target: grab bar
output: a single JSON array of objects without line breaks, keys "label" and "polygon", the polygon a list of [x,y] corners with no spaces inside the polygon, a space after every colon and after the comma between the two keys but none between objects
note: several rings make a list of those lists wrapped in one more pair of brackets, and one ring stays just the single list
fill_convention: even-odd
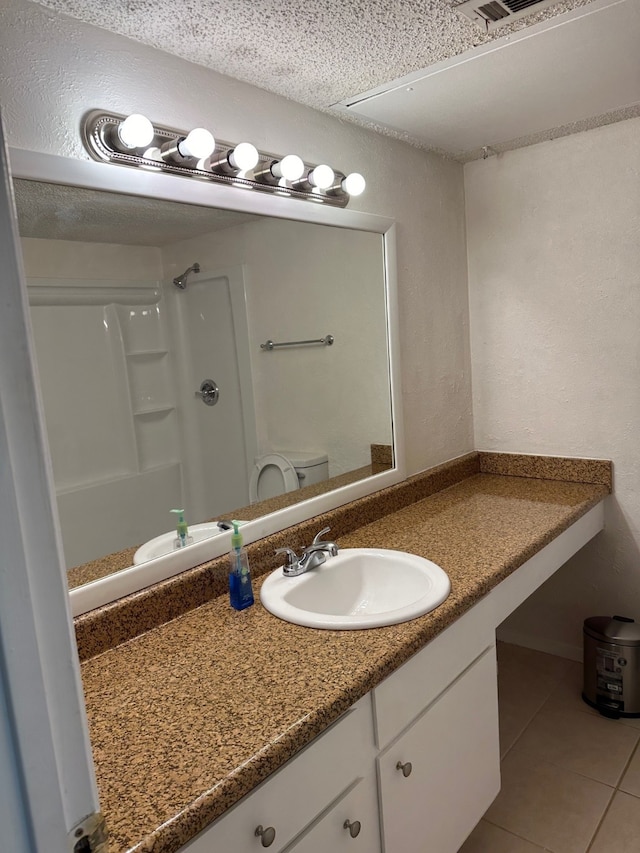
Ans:
[{"label": "grab bar", "polygon": [[276,343],[271,340],[267,340],[266,343],[261,344],[260,348],[264,350],[272,350],[276,348],[283,347],[308,345],[319,344],[330,346],[334,343],[334,337],[329,334],[323,338],[308,340],[286,342]]}]

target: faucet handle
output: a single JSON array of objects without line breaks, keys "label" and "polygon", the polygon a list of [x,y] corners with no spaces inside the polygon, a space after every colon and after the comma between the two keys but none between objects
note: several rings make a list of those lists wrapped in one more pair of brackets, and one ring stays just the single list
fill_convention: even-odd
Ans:
[{"label": "faucet handle", "polygon": [[276,555],[285,553],[287,555],[287,559],[283,567],[286,573],[287,570],[292,569],[296,567],[298,563],[298,558],[295,551],[293,549],[285,547],[275,550]]},{"label": "faucet handle", "polygon": [[330,531],[331,527],[327,526],[317,533],[313,539],[312,544],[313,545],[315,545],[322,541],[321,537]]}]

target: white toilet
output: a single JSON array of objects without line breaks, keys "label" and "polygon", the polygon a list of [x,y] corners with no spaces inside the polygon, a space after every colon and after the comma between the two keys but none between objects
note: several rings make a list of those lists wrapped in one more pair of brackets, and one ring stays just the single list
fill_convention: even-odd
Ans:
[{"label": "white toilet", "polygon": [[328,479],[328,459],[327,454],[312,453],[295,451],[282,451],[263,455],[257,458],[251,474],[250,483],[250,500],[252,504],[257,502],[293,491],[304,486],[321,482]]}]

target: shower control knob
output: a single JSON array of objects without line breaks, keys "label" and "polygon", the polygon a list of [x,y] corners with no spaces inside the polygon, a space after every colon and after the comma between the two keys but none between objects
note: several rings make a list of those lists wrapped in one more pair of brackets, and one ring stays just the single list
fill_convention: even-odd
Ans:
[{"label": "shower control knob", "polygon": [[217,384],[212,379],[206,379],[201,383],[200,390],[195,392],[196,396],[201,398],[204,403],[209,406],[213,406],[218,402],[220,394]]}]

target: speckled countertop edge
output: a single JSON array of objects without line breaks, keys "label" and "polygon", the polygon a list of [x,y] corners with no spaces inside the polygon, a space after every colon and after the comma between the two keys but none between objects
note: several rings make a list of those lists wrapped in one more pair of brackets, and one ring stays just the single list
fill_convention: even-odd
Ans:
[{"label": "speckled countertop edge", "polygon": [[513,476],[572,482],[582,482],[606,485],[612,491],[613,471],[612,461],[607,460],[588,459],[567,457],[556,457],[540,455],[479,451],[480,472]]},{"label": "speckled countertop edge", "polygon": [[[342,546],[390,546],[419,553],[430,524],[442,525],[445,517],[462,526],[472,522],[480,526],[474,533],[474,541],[482,527],[482,515],[497,501],[525,501],[527,508],[519,526],[518,543],[502,547],[500,561],[491,555],[487,567],[480,556],[472,564],[469,577],[451,567],[462,555],[450,553],[456,537],[431,541],[427,555],[444,566],[452,578],[452,595],[437,611],[406,624],[363,632],[318,632],[283,623],[270,616],[258,604],[237,621],[224,596],[182,616],[174,625],[164,625],[112,652],[116,672],[127,657],[140,663],[141,646],[173,649],[172,634],[202,638],[202,620],[217,627],[219,640],[227,645],[242,624],[249,630],[247,636],[255,640],[266,629],[274,655],[281,657],[292,644],[302,654],[331,650],[330,676],[310,704],[293,709],[287,721],[271,721],[269,710],[258,728],[267,728],[231,770],[204,787],[161,825],[131,846],[131,827],[123,829],[128,817],[117,814],[111,802],[106,811],[107,822],[124,842],[113,852],[130,849],[136,853],[172,853],[281,765],[361,697],[464,612],[476,601],[609,493],[608,485],[589,486],[565,481],[526,483],[510,476],[474,475],[416,505],[409,505],[356,530],[342,540]],[[108,677],[100,688],[94,679],[109,672],[108,653],[84,665],[89,717],[109,692]],[[100,756],[110,747],[100,737],[97,745],[92,737],[100,781]],[[229,737],[223,730],[214,732],[213,739]],[[476,492],[486,491],[478,505]],[[477,554],[482,554],[483,542],[478,542]],[[292,664],[287,659],[279,661],[286,668]],[[530,532],[521,529],[528,519]],[[478,506],[484,506],[478,522]],[[253,727],[258,722],[252,709]],[[351,662],[347,671],[344,667],[344,660]],[[496,549],[488,543],[487,552]]]}]

